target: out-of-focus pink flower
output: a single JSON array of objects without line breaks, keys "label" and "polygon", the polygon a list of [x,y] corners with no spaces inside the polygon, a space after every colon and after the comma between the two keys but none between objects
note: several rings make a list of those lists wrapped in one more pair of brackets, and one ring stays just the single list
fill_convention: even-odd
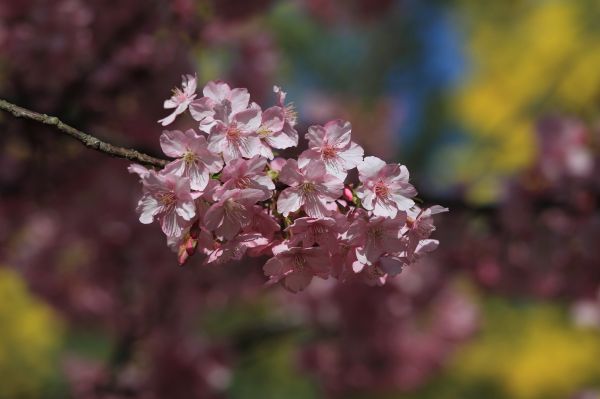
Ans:
[{"label": "out-of-focus pink flower", "polygon": [[190,185],[193,190],[204,190],[210,179],[210,173],[217,173],[223,168],[223,162],[220,156],[215,154],[208,150],[207,146],[207,142],[204,136],[196,134],[192,128],[185,132],[177,131],[166,131],[161,135],[160,140],[161,147],[164,153],[169,156],[177,159],[169,163],[164,169],[164,172],[183,177],[188,177],[190,181]]},{"label": "out-of-focus pink flower", "polygon": [[351,125],[348,121],[336,120],[329,122],[323,126],[311,126],[308,130],[306,137],[309,142],[309,149],[303,152],[299,157],[298,162],[301,167],[305,165],[312,160],[321,159],[326,166],[327,172],[344,181],[347,171],[355,167],[363,161],[364,152],[362,147],[351,141]]},{"label": "out-of-focus pink flower", "polygon": [[405,234],[407,243],[406,246],[406,256],[411,262],[417,250],[422,253],[429,252],[436,248],[438,243],[432,243],[433,240],[425,240],[435,231],[435,227],[433,223],[433,215],[441,213],[448,212],[448,209],[437,205],[424,209],[415,206],[408,210],[407,215],[407,222],[406,227],[407,231]]},{"label": "out-of-focus pink flower", "polygon": [[297,146],[298,140],[298,134],[295,128],[297,121],[297,113],[292,103],[285,104],[287,93],[283,91],[280,87],[274,85],[273,89],[277,97],[277,101],[279,106],[284,110],[284,123],[283,130],[288,137],[292,138]]},{"label": "out-of-focus pink flower", "polygon": [[259,246],[263,246],[268,244],[268,239],[257,233],[246,233],[237,235],[232,239],[223,244],[217,246],[217,248],[210,252],[205,261],[206,264],[223,264],[232,260],[239,260],[246,254],[247,250]]},{"label": "out-of-focus pink flower", "polygon": [[267,160],[259,156],[255,156],[249,160],[241,159],[234,159],[222,170],[221,179],[224,182],[220,190],[243,189],[250,188],[260,190],[265,194],[261,200],[266,200],[272,196],[272,192],[275,188],[273,181],[266,174],[265,169]]},{"label": "out-of-focus pink flower", "polygon": [[292,292],[297,292],[302,290],[307,287],[315,276],[325,279],[329,277],[330,259],[326,251],[319,247],[306,248],[288,247],[282,244],[277,252],[274,248],[275,256],[267,261],[263,268],[265,275],[269,277],[271,283],[281,282],[284,287]]},{"label": "out-of-focus pink flower", "polygon": [[303,217],[295,220],[293,224],[286,229],[291,233],[290,244],[294,246],[300,243],[304,247],[309,248],[316,244],[332,252],[336,251],[339,245],[338,240],[338,231],[339,227],[335,219],[330,217],[319,218]]},{"label": "out-of-focus pink flower", "polygon": [[283,168],[279,176],[280,181],[290,186],[282,191],[277,202],[277,211],[285,216],[302,208],[308,216],[318,218],[325,216],[329,213],[326,204],[334,201],[341,196],[343,189],[343,183],[336,177],[327,173],[324,163],[320,161],[315,161],[311,162],[303,168],[299,168],[296,160],[290,159]]},{"label": "out-of-focus pink flower", "polygon": [[209,133],[218,121],[228,125],[235,115],[246,110],[249,104],[250,96],[247,89],[239,88],[231,89],[228,84],[220,81],[211,81],[206,84],[203,90],[204,97],[193,102],[190,106],[190,112],[193,118],[200,122],[200,130]]},{"label": "out-of-focus pink flower", "polygon": [[261,140],[261,155],[269,159],[273,159],[274,155],[271,148],[283,149],[295,146],[298,144],[298,136],[290,133],[290,132],[283,129],[285,121],[284,120],[285,117],[283,108],[277,106],[266,109],[262,114],[262,122],[257,132],[258,135]]},{"label": "out-of-focus pink flower", "polygon": [[196,96],[196,91],[197,85],[196,76],[186,75],[182,77],[182,88],[175,88],[173,91],[173,96],[169,99],[165,101],[163,105],[165,109],[175,109],[172,113],[166,117],[158,121],[160,123],[164,126],[171,124],[175,120],[176,116],[186,111]]},{"label": "out-of-focus pink flower", "polygon": [[249,208],[264,196],[263,191],[254,189],[233,189],[219,194],[217,200],[207,211],[204,217],[204,223],[209,230],[214,231],[217,235],[229,240],[233,238],[250,220],[250,213]]},{"label": "out-of-focus pink flower", "polygon": [[[368,219],[364,218],[358,218],[353,222],[348,231],[348,235],[351,245],[357,246],[356,253],[359,263],[363,265],[371,265],[377,262],[384,253],[394,253],[399,252],[403,249],[401,237],[401,231],[406,221],[406,217],[404,213],[399,213],[396,218],[391,219],[379,216]],[[356,264],[357,268],[360,269],[360,265]]]},{"label": "out-of-focus pink flower", "polygon": [[374,156],[370,156],[365,158],[363,162],[358,165],[359,177],[363,185],[358,188],[357,193],[358,197],[362,200],[363,207],[368,210],[372,210],[374,215],[394,218],[398,211],[406,211],[414,205],[414,201],[410,197],[416,196],[416,191],[413,186],[409,183],[409,173],[407,169],[404,165],[396,164],[387,164],[382,160]]},{"label": "out-of-focus pink flower", "polygon": [[261,113],[259,108],[249,108],[234,115],[231,120],[227,122],[219,121],[212,127],[208,142],[208,149],[216,153],[222,153],[225,161],[229,162],[235,159],[242,158],[251,158],[256,155],[260,155],[261,144],[260,140],[256,132],[260,125],[261,121]]},{"label": "out-of-focus pink flower", "polygon": [[279,231],[280,227],[277,221],[262,207],[258,205],[254,205],[249,209],[250,213],[250,220],[243,230],[247,233],[258,233],[267,238],[272,239],[275,232]]},{"label": "out-of-focus pink flower", "polygon": [[140,214],[139,221],[144,224],[148,224],[152,223],[155,217],[159,219],[163,232],[169,237],[175,237],[180,236],[184,229],[196,215],[194,203],[190,190],[189,178],[182,178],[169,174],[159,174],[152,170],[142,180],[144,191],[144,195],[139,201],[137,210]]}]

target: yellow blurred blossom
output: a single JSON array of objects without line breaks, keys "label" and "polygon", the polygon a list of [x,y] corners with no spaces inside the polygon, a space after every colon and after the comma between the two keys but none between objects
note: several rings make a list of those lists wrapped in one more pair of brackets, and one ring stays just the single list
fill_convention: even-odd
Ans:
[{"label": "yellow blurred blossom", "polygon": [[466,384],[471,384],[475,381],[488,381],[503,391],[507,397],[514,399],[542,399],[563,398],[600,380],[600,369],[597,364],[600,353],[600,335],[595,331],[580,329],[571,325],[559,308],[548,305],[538,305],[520,309],[503,303],[495,303],[488,310],[486,323],[480,337],[458,354],[451,368],[456,375]]},{"label": "yellow blurred blossom", "polygon": [[0,385],[0,398],[33,398],[40,397],[49,380],[56,376],[56,354],[61,345],[62,325],[49,308],[30,294],[22,279],[14,272],[5,268],[0,268],[0,374],[2,381]]},{"label": "yellow blurred blossom", "polygon": [[600,16],[600,2],[585,0],[578,1],[562,0],[483,2],[464,0],[460,3],[461,26],[465,26],[466,50],[471,66],[466,82],[455,94],[453,102],[457,116],[474,141],[473,147],[464,149],[457,178],[471,187],[469,194],[472,200],[482,202],[492,200],[497,191],[489,183],[499,184],[501,179],[528,165],[535,154],[534,129],[535,119],[544,111],[557,109],[584,116],[594,110],[600,90],[600,35],[596,22]]}]

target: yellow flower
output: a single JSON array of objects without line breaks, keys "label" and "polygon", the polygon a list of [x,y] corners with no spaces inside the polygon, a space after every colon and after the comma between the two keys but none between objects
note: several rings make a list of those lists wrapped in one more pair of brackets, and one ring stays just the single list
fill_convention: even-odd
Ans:
[{"label": "yellow flower", "polygon": [[0,374],[2,382],[0,386],[0,398],[33,398],[40,397],[44,388],[51,378],[56,377],[56,354],[61,345],[62,329],[61,324],[50,308],[31,295],[19,275],[7,268],[0,268]]},{"label": "yellow flower", "polygon": [[[563,0],[492,2],[465,1],[460,2],[461,25],[466,26],[466,51],[471,63],[471,72],[464,86],[455,92],[452,101],[456,115],[473,140],[473,145],[465,149],[456,177],[463,182],[471,184],[471,199],[480,202],[493,200],[488,195],[499,191],[491,188],[491,183],[498,185],[501,179],[527,166],[535,154],[534,122],[544,111],[557,109],[584,116],[593,112],[600,90],[600,31],[595,27],[600,14],[600,2]],[[481,190],[480,184],[487,188]]]}]

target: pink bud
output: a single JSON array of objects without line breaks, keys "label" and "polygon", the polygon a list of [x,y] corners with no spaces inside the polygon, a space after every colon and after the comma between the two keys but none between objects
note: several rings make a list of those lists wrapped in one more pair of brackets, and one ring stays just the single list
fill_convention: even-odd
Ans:
[{"label": "pink bud", "polygon": [[351,202],[353,201],[353,194],[352,190],[349,187],[345,186],[343,192],[343,198],[348,201]]}]

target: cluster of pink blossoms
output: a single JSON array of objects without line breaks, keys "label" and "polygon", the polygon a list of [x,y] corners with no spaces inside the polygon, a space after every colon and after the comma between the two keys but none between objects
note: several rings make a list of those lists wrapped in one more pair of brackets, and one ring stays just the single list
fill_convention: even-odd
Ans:
[{"label": "cluster of pink blossoms", "polygon": [[[197,123],[198,129],[164,131],[159,139],[165,155],[175,159],[159,172],[134,164],[129,169],[140,176],[144,191],[138,206],[141,223],[148,224],[158,220],[170,246],[177,251],[180,265],[196,252],[204,253],[206,264],[222,263],[248,256],[270,256],[263,269],[271,284],[279,282],[290,291],[296,292],[305,288],[315,276],[325,279],[331,276],[341,280],[360,278],[371,284],[383,285],[387,278],[398,274],[404,266],[414,262],[423,254],[436,248],[439,241],[428,238],[435,229],[431,216],[448,210],[439,206],[422,209],[415,204],[416,189],[409,183],[409,172],[405,166],[386,163],[375,156],[363,157],[364,150],[351,139],[351,124],[337,119],[322,126],[311,126],[305,136],[309,147],[295,159],[278,158],[275,151],[298,146],[297,117],[292,105],[285,104],[286,93],[276,86],[277,105],[264,110],[250,99],[249,91],[216,80],[205,85],[202,97],[197,98],[196,78],[188,75],[164,106],[175,111],[159,122],[166,127],[187,110]],[[345,183],[349,170],[358,169],[359,184]]]}]

